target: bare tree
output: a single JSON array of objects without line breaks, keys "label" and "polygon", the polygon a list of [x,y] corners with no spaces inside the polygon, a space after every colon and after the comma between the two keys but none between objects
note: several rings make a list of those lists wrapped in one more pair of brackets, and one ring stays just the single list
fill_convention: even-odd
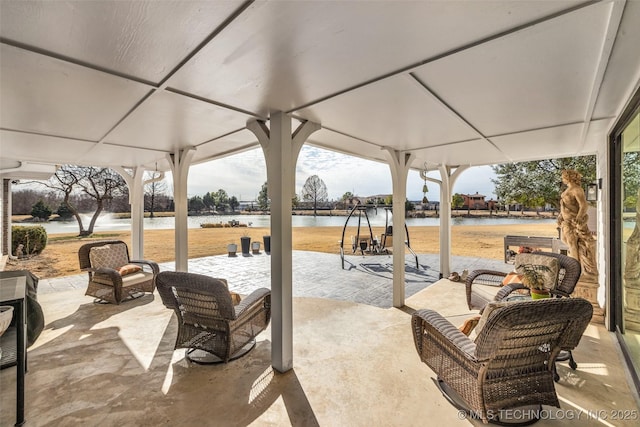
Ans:
[{"label": "bare tree", "polygon": [[321,179],[316,175],[311,175],[306,181],[302,189],[302,200],[313,202],[314,213],[314,217],[317,213],[317,208],[318,202],[323,202],[328,200],[328,194],[326,186],[322,179]]},{"label": "bare tree", "polygon": [[156,172],[149,172],[147,177],[144,179],[149,179],[153,181],[145,186],[145,209],[150,212],[150,218],[154,218],[154,213],[157,209],[157,199],[159,195],[164,195],[168,192],[168,188],[165,180],[164,179],[157,181],[154,180],[160,177],[160,173]]},{"label": "bare tree", "polygon": [[[43,184],[47,187],[61,192],[64,196],[63,203],[69,208],[79,225],[79,236],[87,236],[92,234],[97,220],[104,207],[105,203],[114,197],[126,194],[128,190],[123,177],[113,170],[107,168],[87,167],[71,165],[63,165],[50,180]],[[79,209],[72,202],[71,196],[76,193],[80,193],[84,196],[93,200],[95,210],[90,220],[89,227],[85,230]]]}]

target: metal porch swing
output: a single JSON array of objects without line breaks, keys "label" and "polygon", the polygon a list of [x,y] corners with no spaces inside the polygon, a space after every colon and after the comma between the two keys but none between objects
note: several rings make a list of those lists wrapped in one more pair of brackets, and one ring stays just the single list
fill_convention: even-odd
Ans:
[{"label": "metal porch swing", "polygon": [[[342,269],[344,269],[345,255],[345,237],[346,229],[351,218],[355,216],[358,218],[356,235],[351,237],[351,253],[354,254],[359,250],[362,256],[369,255],[389,254],[389,247],[392,246],[393,227],[390,222],[390,217],[393,210],[389,207],[385,207],[385,226],[381,238],[374,236],[369,218],[367,212],[367,207],[357,203],[351,210],[345,222],[342,233],[340,242],[340,252]],[[405,244],[409,251],[415,259],[416,268],[419,268],[418,257],[411,247],[408,229],[406,223],[404,224],[406,237]],[[369,233],[361,236],[362,217],[366,220]]]}]

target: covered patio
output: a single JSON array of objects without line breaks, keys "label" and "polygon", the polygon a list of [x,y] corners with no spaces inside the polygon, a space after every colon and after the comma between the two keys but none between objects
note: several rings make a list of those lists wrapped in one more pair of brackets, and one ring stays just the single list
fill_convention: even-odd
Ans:
[{"label": "covered patio", "polygon": [[[640,1],[552,1],[358,2],[204,1],[174,2],[128,1],[59,2],[11,0],[0,3],[1,106],[0,127],[0,176],[2,180],[2,252],[10,257],[10,182],[53,172],[58,164],[107,166],[116,169],[127,179],[131,200],[133,258],[144,258],[143,202],[144,172],[156,170],[172,174],[175,205],[175,270],[189,271],[187,228],[187,185],[190,166],[260,146],[265,154],[271,210],[272,253],[269,264],[274,316],[268,343],[272,367],[278,372],[312,376],[323,355],[336,354],[347,362],[357,355],[347,343],[330,341],[331,324],[307,322],[294,301],[294,262],[291,243],[291,199],[295,192],[295,163],[303,143],[387,163],[393,183],[394,229],[403,231],[407,173],[414,169],[440,185],[441,212],[439,274],[445,277],[452,271],[450,220],[451,197],[456,179],[472,166],[596,154],[599,176],[605,183],[597,190],[599,287],[597,296],[607,315],[607,329],[613,331],[620,322],[613,317],[622,275],[611,264],[622,248],[608,224],[617,223],[619,186],[609,145],[612,130],[624,124],[640,102],[640,57],[636,54],[640,32]],[[406,316],[402,308],[409,306],[404,265],[404,233],[394,233],[391,300],[393,316]],[[329,390],[317,383],[322,402],[307,400],[323,424],[334,407]],[[397,381],[405,398],[411,393],[396,370],[392,379],[361,376],[357,381],[385,389]],[[167,353],[159,360],[147,355],[143,370],[155,365],[166,371]],[[405,357],[412,357],[411,342],[393,342]],[[360,368],[372,369],[370,354],[361,350]],[[56,319],[69,318],[83,303],[73,302],[71,312],[50,315]],[[154,338],[167,348],[161,320]],[[309,407],[299,401],[287,410],[290,414]],[[95,320],[87,319],[79,343]],[[392,369],[390,352],[385,355],[385,369]],[[154,306],[156,299],[126,312]],[[146,406],[147,393],[141,392],[139,406]],[[231,365],[221,371],[241,376]],[[92,305],[87,313],[100,316]],[[423,413],[417,404],[413,415]]]}]

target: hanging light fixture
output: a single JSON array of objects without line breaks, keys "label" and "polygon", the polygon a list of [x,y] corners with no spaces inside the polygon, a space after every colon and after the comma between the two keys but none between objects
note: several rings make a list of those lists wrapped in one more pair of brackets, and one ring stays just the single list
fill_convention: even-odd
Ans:
[{"label": "hanging light fixture", "polygon": [[426,193],[428,192],[427,179],[426,180],[427,166],[425,161],[424,173],[421,174],[424,179],[424,183],[422,191],[423,193],[423,197],[422,202],[423,204],[427,204],[428,202],[428,198],[427,200]]}]

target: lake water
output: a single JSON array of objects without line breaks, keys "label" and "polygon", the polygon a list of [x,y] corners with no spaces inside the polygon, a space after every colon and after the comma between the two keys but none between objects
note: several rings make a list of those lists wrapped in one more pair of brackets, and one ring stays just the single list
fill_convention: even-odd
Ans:
[{"label": "lake water", "polygon": [[[200,228],[201,223],[226,223],[232,220],[236,220],[251,227],[260,227],[269,228],[271,218],[267,215],[214,215],[210,216],[188,216],[188,228]],[[521,224],[533,221],[545,223],[555,223],[555,219],[520,219],[516,217],[502,218],[485,218],[452,218],[452,225],[488,225]],[[292,215],[292,227],[318,227],[331,226],[344,227],[347,216],[300,216]],[[131,226],[131,220],[113,218],[110,214],[105,214],[98,219],[94,231],[98,232],[124,230],[129,230]],[[41,224],[45,227],[48,234],[69,233],[74,233],[78,231],[77,221],[55,221]],[[160,217],[158,218],[144,218],[144,229],[174,229],[174,217]],[[407,218],[407,226],[438,226],[440,223],[438,218]],[[379,210],[377,214],[373,211],[368,215],[372,226],[385,226],[385,214]],[[358,216],[352,216],[349,221],[349,227],[358,225]],[[366,220],[363,215],[361,219],[361,227],[366,227]],[[85,227],[89,224],[88,216],[84,221]],[[391,216],[388,223],[391,224]]]}]

